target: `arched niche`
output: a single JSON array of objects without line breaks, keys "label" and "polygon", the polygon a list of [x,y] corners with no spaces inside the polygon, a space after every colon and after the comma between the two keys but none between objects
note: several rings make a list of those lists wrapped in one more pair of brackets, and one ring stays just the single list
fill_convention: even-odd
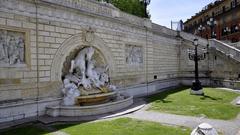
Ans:
[{"label": "arched niche", "polygon": [[87,39],[89,35],[85,33],[80,33],[82,34],[77,34],[71,37],[65,41],[64,42],[59,48],[56,53],[53,59],[53,61],[51,67],[51,81],[61,81],[61,78],[63,74],[64,64],[70,55],[70,59],[71,57],[71,52],[72,54],[72,55],[76,55],[77,51],[81,50],[82,48],[91,46],[93,47],[101,54],[108,65],[109,67],[109,76],[111,77],[115,68],[114,67],[112,56],[110,49],[107,47],[105,42],[99,37],[95,34],[93,33],[89,33],[93,35],[91,37],[92,39],[90,41]]}]

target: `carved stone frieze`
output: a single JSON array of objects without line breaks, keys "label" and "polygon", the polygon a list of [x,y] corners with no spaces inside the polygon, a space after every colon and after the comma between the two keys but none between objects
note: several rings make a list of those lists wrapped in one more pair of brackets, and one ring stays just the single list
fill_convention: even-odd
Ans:
[{"label": "carved stone frieze", "polygon": [[24,64],[25,62],[25,34],[24,32],[14,31],[4,29],[0,29],[0,65],[9,66],[13,65]]},{"label": "carved stone frieze", "polygon": [[126,63],[129,65],[139,65],[143,63],[143,50],[141,46],[130,45],[126,45],[125,51],[126,53]]}]

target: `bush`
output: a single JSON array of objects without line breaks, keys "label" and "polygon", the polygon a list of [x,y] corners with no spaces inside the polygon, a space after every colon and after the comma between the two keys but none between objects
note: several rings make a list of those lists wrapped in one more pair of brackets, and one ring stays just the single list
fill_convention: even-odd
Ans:
[{"label": "bush", "polygon": [[[120,9],[121,11],[126,12],[130,14],[136,15],[136,16],[149,18],[150,17],[149,12],[146,17],[145,12],[145,8],[143,2],[140,2],[140,0],[103,0],[110,3],[111,3],[116,7]],[[96,1],[100,1],[102,0],[98,0]]]}]

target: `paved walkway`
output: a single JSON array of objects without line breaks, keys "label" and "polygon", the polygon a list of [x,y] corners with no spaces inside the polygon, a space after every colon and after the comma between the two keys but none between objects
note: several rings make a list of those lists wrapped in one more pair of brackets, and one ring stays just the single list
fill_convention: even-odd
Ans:
[{"label": "paved walkway", "polygon": [[[127,115],[125,116],[128,117],[133,118],[141,120],[145,120],[149,121],[158,122],[162,124],[174,125],[179,126],[183,126],[188,127],[193,129],[203,122],[208,123],[218,130],[220,132],[221,132],[225,135],[240,135],[240,113],[237,118],[233,120],[226,120],[208,119],[203,117],[199,117],[187,116],[171,114],[156,112],[151,111],[147,111],[145,110],[149,107],[148,106],[147,104],[145,107],[137,111]],[[238,92],[240,92],[240,90],[235,90],[223,88],[223,89]],[[240,98],[239,96],[234,103],[239,102]]]},{"label": "paved walkway", "polygon": [[143,120],[145,120],[157,122],[165,124],[181,126],[189,127],[193,129],[194,128],[198,126],[200,124],[204,122],[211,124],[211,125],[219,131],[223,133],[225,134],[223,135],[236,135],[237,133],[240,129],[240,121],[232,121],[214,120],[202,118],[192,117],[188,116],[184,116],[169,114],[160,113],[156,112],[144,111],[139,111],[132,114],[127,115],[127,117]]}]

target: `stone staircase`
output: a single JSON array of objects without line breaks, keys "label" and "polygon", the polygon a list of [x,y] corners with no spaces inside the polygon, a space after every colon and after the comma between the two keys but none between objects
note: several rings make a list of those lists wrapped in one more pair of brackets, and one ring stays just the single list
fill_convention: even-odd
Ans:
[{"label": "stone staircase", "polygon": [[186,40],[193,41],[196,37],[198,40],[200,45],[205,47],[209,44],[210,49],[211,49],[215,50],[232,59],[238,62],[240,62],[240,50],[237,46],[238,44],[236,45],[231,43],[227,43],[223,41],[221,41],[214,39],[210,39],[208,40],[192,34],[184,32],[181,31],[180,33],[180,37],[181,37]]},{"label": "stone staircase", "polygon": [[228,57],[233,59],[238,62],[240,62],[240,50],[228,44],[218,40],[214,39],[209,39],[209,46],[211,49],[215,49],[216,51],[220,52]]}]

